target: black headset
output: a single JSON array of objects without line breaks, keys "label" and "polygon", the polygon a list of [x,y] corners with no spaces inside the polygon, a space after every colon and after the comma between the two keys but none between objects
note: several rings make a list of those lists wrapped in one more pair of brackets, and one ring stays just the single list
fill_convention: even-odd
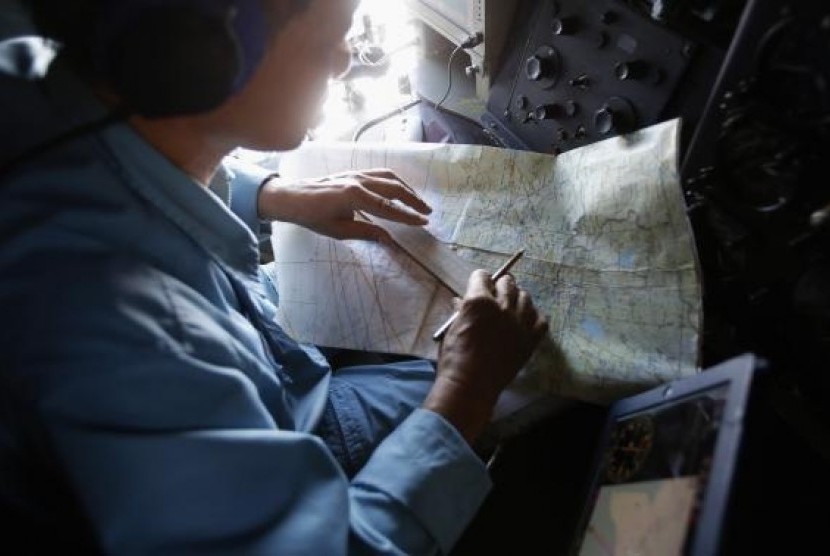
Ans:
[{"label": "black headset", "polygon": [[89,37],[94,72],[120,97],[120,106],[106,117],[71,129],[30,148],[0,166],[0,181],[22,165],[64,143],[100,130],[135,114],[151,118],[198,114],[216,108],[245,86],[255,71],[265,51],[269,33],[268,19],[261,0],[98,0],[93,36]]},{"label": "black headset", "polygon": [[99,0],[100,12],[91,42],[94,69],[118,95],[129,112],[152,118],[201,113],[217,107],[246,84],[262,59],[268,35],[267,17],[263,9],[263,0]]}]

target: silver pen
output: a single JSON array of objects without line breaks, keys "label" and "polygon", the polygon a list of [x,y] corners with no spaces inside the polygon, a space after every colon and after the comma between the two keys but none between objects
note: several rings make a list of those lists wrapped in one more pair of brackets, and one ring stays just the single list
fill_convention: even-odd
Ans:
[{"label": "silver pen", "polygon": [[[524,255],[525,251],[523,248],[517,252],[499,268],[492,274],[492,280],[495,282],[509,271],[520,258]],[[456,311],[439,327],[432,336],[433,341],[441,341],[449,328],[458,316],[460,312]]]}]

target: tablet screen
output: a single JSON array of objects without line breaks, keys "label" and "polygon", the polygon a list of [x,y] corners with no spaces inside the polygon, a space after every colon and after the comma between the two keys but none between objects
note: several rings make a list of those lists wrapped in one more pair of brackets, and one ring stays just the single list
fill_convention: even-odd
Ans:
[{"label": "tablet screen", "polygon": [[603,453],[598,484],[591,496],[590,517],[584,531],[579,555],[609,555],[613,554],[662,555],[682,554],[693,533],[712,462],[714,450],[728,393],[728,384],[697,393],[689,397],[618,418],[612,425],[608,442]]}]

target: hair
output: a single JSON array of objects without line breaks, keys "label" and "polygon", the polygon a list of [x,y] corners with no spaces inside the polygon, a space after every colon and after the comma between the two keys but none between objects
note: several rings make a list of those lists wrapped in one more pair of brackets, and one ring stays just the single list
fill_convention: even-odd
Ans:
[{"label": "hair", "polygon": [[[104,77],[97,74],[95,64],[95,31],[102,5],[106,0],[22,0],[24,6],[28,9],[36,29],[47,38],[57,41],[61,46],[61,55],[75,70],[80,76],[88,80],[99,81]],[[280,28],[293,16],[302,11],[314,0],[262,0],[263,8],[269,23],[272,36],[279,32]]]}]

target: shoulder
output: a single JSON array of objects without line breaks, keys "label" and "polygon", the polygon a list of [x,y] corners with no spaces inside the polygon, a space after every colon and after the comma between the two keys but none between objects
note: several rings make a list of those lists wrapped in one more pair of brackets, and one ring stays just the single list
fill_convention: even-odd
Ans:
[{"label": "shoulder", "polygon": [[173,350],[180,349],[185,340],[181,319],[183,314],[195,320],[210,310],[209,304],[190,287],[166,273],[137,259],[110,254],[67,254],[28,261],[4,277],[0,303],[4,308],[3,312],[13,321],[4,324],[12,337],[18,337],[11,347],[15,350],[76,349],[80,341],[85,345],[106,341],[109,345],[129,345],[136,349],[147,348]]},{"label": "shoulder", "polygon": [[138,260],[112,255],[104,256],[81,256],[53,261],[52,276],[29,270],[29,283],[10,299],[7,277],[0,278],[0,318],[6,321],[0,327],[1,384],[35,402],[48,418],[141,429],[154,423],[164,427],[196,427],[209,425],[272,427],[275,422],[258,398],[257,387],[243,370],[246,363],[231,337],[222,328],[211,304],[186,284],[164,272]]}]

